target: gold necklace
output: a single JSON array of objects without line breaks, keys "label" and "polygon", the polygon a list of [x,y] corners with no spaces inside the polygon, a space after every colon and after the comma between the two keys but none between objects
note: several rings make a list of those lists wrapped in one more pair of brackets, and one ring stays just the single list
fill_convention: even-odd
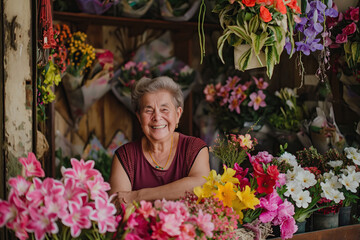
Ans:
[{"label": "gold necklace", "polygon": [[166,163],[164,167],[162,167],[155,161],[150,152],[149,150],[148,152],[152,160],[156,165],[155,168],[163,170],[165,168],[166,168],[167,165],[171,156],[173,141],[173,135],[171,135],[171,146],[169,155]]}]

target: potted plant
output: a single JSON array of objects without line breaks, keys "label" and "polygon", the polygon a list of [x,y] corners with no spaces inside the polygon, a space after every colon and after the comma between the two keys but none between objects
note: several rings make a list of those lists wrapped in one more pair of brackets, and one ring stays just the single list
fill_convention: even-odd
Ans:
[{"label": "potted plant", "polygon": [[[279,63],[281,54],[285,45],[285,40],[287,37],[294,48],[293,31],[294,23],[294,16],[301,12],[296,0],[286,1],[276,1],[272,0],[268,1],[260,0],[216,0],[213,12],[218,14],[223,33],[218,40],[218,53],[223,63],[223,49],[226,42],[235,48],[234,53],[234,63],[236,68],[242,71],[252,68],[251,62],[260,64],[259,66],[266,66],[267,70],[267,74],[270,78],[273,72],[274,66]],[[200,38],[200,43],[204,42]]]}]

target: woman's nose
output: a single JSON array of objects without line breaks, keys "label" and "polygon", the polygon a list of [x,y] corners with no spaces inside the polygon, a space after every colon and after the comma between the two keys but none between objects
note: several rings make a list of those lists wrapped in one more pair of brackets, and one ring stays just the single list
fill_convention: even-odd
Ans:
[{"label": "woman's nose", "polygon": [[161,118],[161,114],[159,110],[155,110],[153,114],[153,120],[156,121],[160,120]]}]

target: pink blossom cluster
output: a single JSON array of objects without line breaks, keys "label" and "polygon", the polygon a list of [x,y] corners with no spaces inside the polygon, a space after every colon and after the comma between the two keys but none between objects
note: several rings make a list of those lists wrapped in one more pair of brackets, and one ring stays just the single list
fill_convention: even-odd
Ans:
[{"label": "pink blossom cluster", "polygon": [[[266,90],[268,86],[268,82],[265,82],[263,78],[252,77],[253,81],[252,80],[248,81],[243,84],[240,83],[240,79],[237,75],[229,77],[223,86],[220,82],[214,86],[214,84],[208,84],[203,91],[206,97],[206,101],[211,102],[219,101],[220,106],[224,106],[228,107],[231,112],[235,111],[237,114],[241,114],[241,106],[245,104],[246,106],[251,108],[255,111],[259,110],[259,108],[263,108],[267,105],[265,101],[266,97],[264,90]],[[255,83],[256,87],[254,91],[251,91],[251,86]]]},{"label": "pink blossom cluster", "polygon": [[212,219],[212,222],[214,226],[212,239],[235,239],[235,231],[238,227],[238,223],[239,215],[235,212],[233,208],[224,206],[223,202],[217,199],[213,198],[204,198],[199,202],[197,202],[198,198],[194,193],[186,193],[185,197],[182,199],[184,203],[189,209],[191,214],[195,214],[200,211],[211,215]]},{"label": "pink blossom cluster", "polygon": [[275,190],[272,193],[264,197],[260,198],[260,203],[259,207],[262,208],[262,212],[259,217],[260,221],[264,223],[271,222],[275,226],[280,226],[281,236],[282,239],[288,239],[292,238],[294,233],[296,232],[298,228],[294,219],[293,216],[295,214],[294,205],[285,199],[284,202]]},{"label": "pink blossom cluster", "polygon": [[[213,237],[214,224],[212,221],[212,215],[205,213],[201,210],[192,215],[184,202],[178,201],[168,201],[164,199],[162,200],[156,200],[153,205],[151,202],[143,201],[135,208],[135,211],[130,214],[128,218],[124,218],[125,223],[124,228],[125,231],[124,236],[124,240],[156,239],[160,240],[171,239],[187,240],[194,239],[205,239]],[[128,211],[124,214],[128,216]],[[127,211],[131,210],[129,207]]]},{"label": "pink blossom cluster", "polygon": [[[90,160],[88,161],[71,159],[72,168],[62,169],[62,173],[63,177],[61,181],[51,178],[39,179],[45,176],[45,175],[40,163],[36,158],[34,154],[30,152],[27,157],[19,159],[23,166],[23,175],[12,178],[8,181],[11,188],[7,201],[0,199],[0,227],[6,226],[8,228],[13,230],[19,239],[28,239],[30,234],[34,234],[36,239],[41,240],[56,235],[60,235],[66,239],[79,237],[83,229],[92,229],[99,234],[103,234],[116,231],[120,219],[115,216],[116,209],[106,191],[110,189],[110,185],[105,181],[98,170],[94,169],[94,161]],[[66,229],[71,229],[65,235]]]}]

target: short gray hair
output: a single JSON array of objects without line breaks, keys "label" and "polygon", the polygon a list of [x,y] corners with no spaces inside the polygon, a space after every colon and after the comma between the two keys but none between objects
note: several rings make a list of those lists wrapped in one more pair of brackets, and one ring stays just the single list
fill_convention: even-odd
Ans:
[{"label": "short gray hair", "polygon": [[140,108],[140,101],[144,94],[149,93],[153,93],[162,90],[168,90],[173,97],[173,102],[176,108],[180,107],[183,108],[184,103],[184,99],[183,94],[181,88],[174,80],[169,77],[165,76],[161,76],[154,78],[143,78],[136,82],[133,87],[131,96],[132,104],[134,108],[135,112],[139,112]]}]

